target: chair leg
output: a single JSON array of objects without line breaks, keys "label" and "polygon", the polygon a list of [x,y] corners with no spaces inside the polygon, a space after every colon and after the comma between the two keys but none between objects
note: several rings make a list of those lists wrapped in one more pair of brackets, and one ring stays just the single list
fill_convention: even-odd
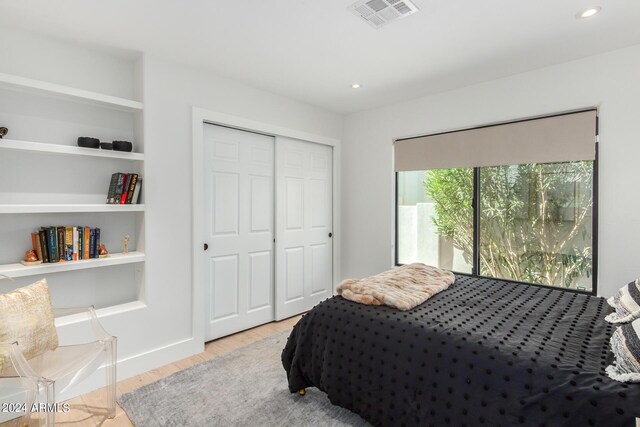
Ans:
[{"label": "chair leg", "polygon": [[306,394],[306,390],[307,389],[303,388],[299,390],[298,389],[298,393],[300,396],[304,396]]},{"label": "chair leg", "polygon": [[40,385],[44,390],[44,400],[47,406],[44,412],[45,426],[48,427],[55,427],[55,410],[50,408],[55,408],[55,382],[53,381],[45,380],[40,383]]},{"label": "chair leg", "polygon": [[38,394],[37,391],[38,386],[36,382],[35,386],[27,391],[27,396],[25,400],[26,407],[25,413],[20,419],[18,425],[21,427],[28,427],[31,423],[32,408],[34,403],[36,403]]},{"label": "chair leg", "polygon": [[107,417],[111,419],[116,416],[116,376],[117,354],[117,339],[114,337],[106,346],[106,364],[105,368],[106,374],[106,401]]}]

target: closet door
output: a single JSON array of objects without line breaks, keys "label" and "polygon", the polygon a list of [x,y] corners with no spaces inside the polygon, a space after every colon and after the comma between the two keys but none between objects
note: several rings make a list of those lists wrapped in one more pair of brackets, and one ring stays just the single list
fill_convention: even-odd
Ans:
[{"label": "closet door", "polygon": [[292,316],[308,310],[321,301],[331,296],[333,292],[332,266],[333,262],[332,233],[332,147],[286,138],[277,137],[276,146],[276,180],[277,184],[276,221],[276,316],[278,320]]},{"label": "closet door", "polygon": [[204,130],[205,158],[205,205],[207,222],[208,266],[205,273],[207,305],[206,339],[210,340],[274,320],[273,242],[274,182],[274,138],[249,132],[206,124]]}]

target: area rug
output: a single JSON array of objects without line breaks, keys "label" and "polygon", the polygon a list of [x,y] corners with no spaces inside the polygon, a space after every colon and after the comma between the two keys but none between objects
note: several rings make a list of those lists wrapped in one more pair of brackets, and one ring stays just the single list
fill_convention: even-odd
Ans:
[{"label": "area rug", "polygon": [[332,405],[324,393],[314,388],[308,389],[305,397],[288,391],[286,374],[279,359],[289,332],[285,332],[209,360],[123,395],[117,400],[134,425],[139,427],[160,426],[323,426],[329,427],[356,426],[370,426],[363,419],[348,410]]}]

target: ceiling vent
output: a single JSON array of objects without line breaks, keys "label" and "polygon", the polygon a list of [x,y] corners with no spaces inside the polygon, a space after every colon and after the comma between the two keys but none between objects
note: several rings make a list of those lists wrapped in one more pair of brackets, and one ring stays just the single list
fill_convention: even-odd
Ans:
[{"label": "ceiling vent", "polygon": [[379,28],[391,22],[415,13],[419,10],[413,3],[408,0],[361,0],[354,3],[347,8],[366,21],[370,25],[375,28]]}]

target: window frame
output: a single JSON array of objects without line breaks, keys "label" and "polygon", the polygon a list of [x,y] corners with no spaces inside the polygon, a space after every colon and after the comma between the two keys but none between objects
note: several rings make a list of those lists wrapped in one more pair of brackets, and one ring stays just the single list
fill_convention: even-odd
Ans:
[{"label": "window frame", "polygon": [[[480,191],[480,167],[474,167],[474,187],[473,191],[474,195],[472,204],[473,210],[473,232],[474,236],[473,249],[473,260],[472,273],[465,273],[453,271],[456,275],[463,275],[473,277],[507,281],[515,283],[535,286],[550,289],[560,290],[564,291],[593,296],[597,296],[598,260],[598,192],[599,188],[598,184],[599,144],[598,140],[599,130],[599,117],[596,115],[595,156],[593,163],[592,188],[593,197],[592,214],[592,287],[590,291],[566,288],[536,283],[486,276],[479,274],[480,260],[480,253],[479,249],[480,239],[480,211],[478,202],[481,196]],[[394,262],[395,266],[402,266],[398,259],[399,236],[398,229],[398,218],[399,208],[398,201],[399,191],[398,172],[394,172],[395,185],[394,186],[394,204]],[[562,114],[546,116],[549,117],[557,116]]]}]

